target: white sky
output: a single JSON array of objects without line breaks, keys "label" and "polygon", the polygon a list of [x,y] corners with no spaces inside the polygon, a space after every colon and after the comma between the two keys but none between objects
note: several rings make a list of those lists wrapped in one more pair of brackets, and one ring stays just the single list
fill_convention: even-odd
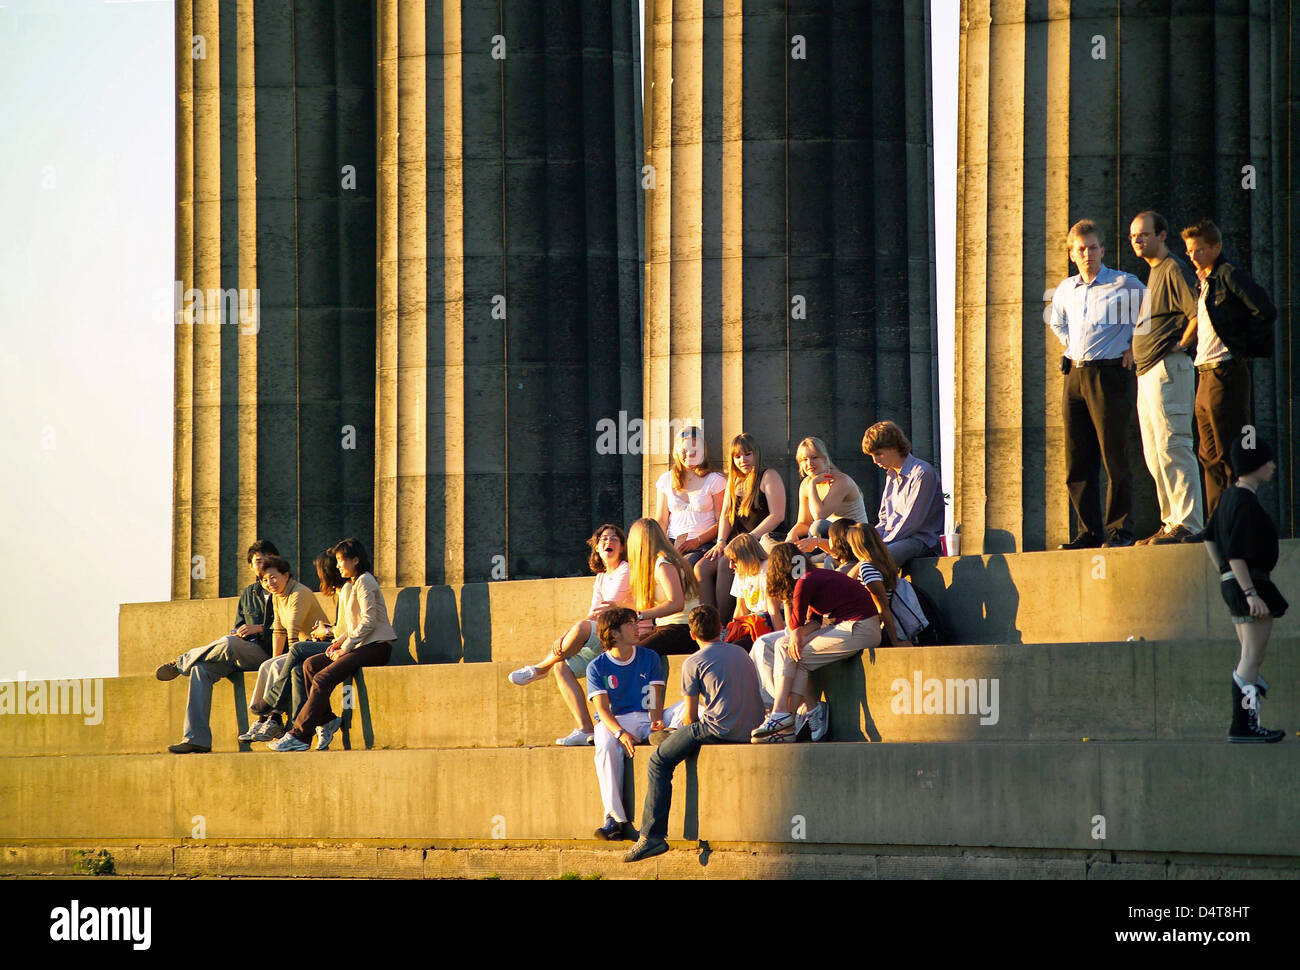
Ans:
[{"label": "white sky", "polygon": [[[170,309],[174,262],[174,124],[173,3],[169,0],[0,0],[0,376],[0,556],[18,571],[9,585],[7,636],[0,640],[0,679],[115,675],[118,604],[169,599],[172,483],[173,336]],[[934,21],[936,213],[941,415],[945,490],[951,492],[953,272],[958,0],[933,0]]]}]

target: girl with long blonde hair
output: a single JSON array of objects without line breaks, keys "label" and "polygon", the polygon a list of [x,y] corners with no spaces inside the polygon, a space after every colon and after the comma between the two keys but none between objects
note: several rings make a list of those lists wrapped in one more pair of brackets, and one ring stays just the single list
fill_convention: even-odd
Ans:
[{"label": "girl with long blonde hair", "polygon": [[696,649],[690,635],[687,616],[699,603],[700,587],[691,566],[669,540],[657,520],[645,516],[633,523],[628,532],[628,554],[631,583],[631,595],[638,622],[653,620],[656,629],[640,644],[661,655],[691,653]]},{"label": "girl with long blonde hair", "polygon": [[786,535],[786,541],[798,543],[800,551],[812,552],[816,539],[826,539],[831,523],[844,518],[857,522],[866,521],[867,517],[862,493],[855,481],[834,465],[825,442],[821,438],[809,436],[803,439],[797,448],[796,456],[801,476],[798,519]]},{"label": "girl with long blonde hair", "polygon": [[696,574],[700,582],[702,602],[717,607],[722,616],[730,616],[734,608],[731,592],[734,574],[725,555],[726,546],[734,535],[748,533],[768,549],[777,542],[786,511],[786,494],[783,481],[777,471],[763,466],[761,450],[755,437],[742,432],[732,439],[729,451],[727,486],[716,544],[696,565]]}]

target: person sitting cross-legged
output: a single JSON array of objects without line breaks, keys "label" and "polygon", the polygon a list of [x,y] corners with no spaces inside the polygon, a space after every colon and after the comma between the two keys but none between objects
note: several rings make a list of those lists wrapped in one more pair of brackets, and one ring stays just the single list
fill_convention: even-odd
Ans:
[{"label": "person sitting cross-legged", "polygon": [[[600,526],[587,541],[589,549],[588,566],[596,574],[589,613],[554,642],[547,656],[533,664],[526,665],[510,673],[508,679],[513,685],[524,686],[551,674],[562,697],[574,720],[575,728],[567,735],[556,739],[556,745],[577,746],[593,743],[594,727],[579,679],[585,677],[587,665],[601,653],[596,620],[604,610],[613,606],[633,606],[626,537],[623,529],[608,522]],[[646,633],[654,628],[650,620],[641,625]]]},{"label": "person sitting cross-legged", "polygon": [[774,703],[768,718],[750,735],[755,742],[794,741],[797,735],[796,711],[803,704],[814,741],[824,737],[830,721],[827,705],[819,702],[810,674],[822,667],[880,645],[881,625],[876,604],[860,582],[837,570],[809,568],[805,557],[788,542],[773,549],[768,559],[767,584],[769,598],[787,608],[788,630],[775,644]]},{"label": "person sitting cross-legged", "polygon": [[200,647],[196,647],[159,666],[154,674],[159,681],[169,681],[179,676],[188,676],[189,688],[182,742],[167,747],[172,754],[210,753],[212,741],[210,718],[213,685],[219,680],[242,670],[255,670],[269,655],[271,618],[270,594],[260,579],[264,562],[278,557],[278,550],[269,540],[259,540],[248,549],[247,558],[255,580],[241,592],[233,632]]},{"label": "person sitting cross-legged", "polygon": [[[259,716],[237,740],[267,742],[278,738],[285,733],[280,711],[286,712],[291,723],[307,697],[302,665],[306,658],[324,652],[334,639],[332,626],[323,618],[316,618],[309,633],[304,637],[302,624],[315,617],[310,608],[315,599],[303,583],[295,583],[295,588],[300,611],[306,611],[308,615],[301,620],[294,621],[296,638],[286,637],[287,649],[277,652],[261,665],[249,706],[250,713]],[[334,601],[334,614],[338,614],[338,595],[345,582],[338,572],[333,547],[316,556],[315,564],[321,593]],[[278,596],[274,602],[278,609],[282,600]]]},{"label": "person sitting cross-legged", "polygon": [[356,538],[347,538],[334,547],[339,572],[346,582],[340,592],[336,638],[324,653],[308,657],[303,665],[304,678],[308,688],[308,697],[289,731],[268,746],[280,752],[309,750],[309,741],[314,733],[317,739],[316,750],[326,750],[343,721],[331,711],[330,696],[334,688],[354,675],[363,666],[384,666],[390,659],[396,635],[388,616],[387,608],[364,546]]},{"label": "person sitting cross-legged", "polygon": [[640,840],[624,855],[624,862],[634,862],[668,851],[667,831],[672,792],[672,779],[676,766],[696,753],[706,743],[745,743],[765,717],[756,668],[743,648],[721,640],[721,620],[716,608],[701,605],[692,611],[688,619],[691,635],[700,649],[685,660],[681,673],[684,704],[680,727],[661,742],[649,761],[647,793],[643,811]]},{"label": "person sitting cross-legged", "polygon": [[599,720],[595,727],[595,766],[605,817],[604,823],[596,831],[596,837],[606,840],[620,840],[634,837],[622,797],[625,755],[631,758],[636,743],[645,741],[652,730],[663,730],[664,679],[659,654],[637,646],[637,616],[634,610],[614,606],[602,612],[597,622],[599,640],[606,651],[589,663],[586,675],[588,697],[595,707]]}]

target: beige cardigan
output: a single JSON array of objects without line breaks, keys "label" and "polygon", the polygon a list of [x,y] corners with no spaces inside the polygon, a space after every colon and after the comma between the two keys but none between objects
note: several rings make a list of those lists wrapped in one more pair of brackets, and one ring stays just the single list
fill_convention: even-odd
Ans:
[{"label": "beige cardigan", "polygon": [[346,582],[340,591],[338,619],[335,644],[344,652],[349,652],[364,644],[396,641],[396,635],[388,617],[386,606],[376,579],[368,572],[357,578]]}]

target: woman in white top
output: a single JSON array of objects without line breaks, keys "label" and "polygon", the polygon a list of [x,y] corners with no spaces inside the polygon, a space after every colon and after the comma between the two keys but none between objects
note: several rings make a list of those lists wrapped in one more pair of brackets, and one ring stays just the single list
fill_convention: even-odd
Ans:
[{"label": "woman in white top", "polygon": [[722,514],[722,498],[727,489],[727,478],[709,468],[709,453],[703,431],[695,427],[682,429],[673,445],[673,456],[668,468],[654,485],[659,496],[655,504],[655,518],[673,545],[692,566],[707,552],[718,534],[718,519]]},{"label": "woman in white top", "polygon": [[556,739],[557,745],[578,746],[592,743],[594,728],[587,702],[578,680],[585,677],[587,665],[602,653],[597,633],[597,620],[603,611],[613,606],[631,607],[632,601],[626,537],[621,527],[608,523],[599,527],[587,541],[589,548],[589,568],[596,574],[589,612],[554,642],[548,655],[537,663],[523,666],[509,675],[510,682],[522,686],[553,673],[560,693],[575,722],[575,729],[568,735]]},{"label": "woman in white top", "polygon": [[661,655],[693,653],[697,648],[690,635],[687,616],[699,603],[699,585],[691,566],[670,542],[657,521],[651,518],[641,518],[632,524],[628,533],[628,548],[633,606],[637,611],[637,621],[653,620],[656,628],[640,645]]},{"label": "woman in white top", "polygon": [[800,540],[824,538],[828,536],[830,523],[842,517],[858,522],[868,521],[861,490],[852,478],[836,468],[829,455],[825,441],[816,437],[806,437],[799,444],[796,455],[802,479],[799,491],[799,519],[787,533],[786,541],[796,543],[803,552],[813,552],[814,542]]},{"label": "woman in white top", "polygon": [[305,751],[314,732],[317,738],[316,750],[326,750],[343,721],[330,709],[330,695],[336,686],[355,675],[361,667],[387,665],[397,636],[388,617],[387,608],[364,546],[356,538],[348,538],[335,545],[335,557],[340,574],[347,581],[340,593],[340,605],[334,640],[324,653],[310,657],[303,663],[303,673],[310,692],[291,729],[269,747],[277,751]]}]

